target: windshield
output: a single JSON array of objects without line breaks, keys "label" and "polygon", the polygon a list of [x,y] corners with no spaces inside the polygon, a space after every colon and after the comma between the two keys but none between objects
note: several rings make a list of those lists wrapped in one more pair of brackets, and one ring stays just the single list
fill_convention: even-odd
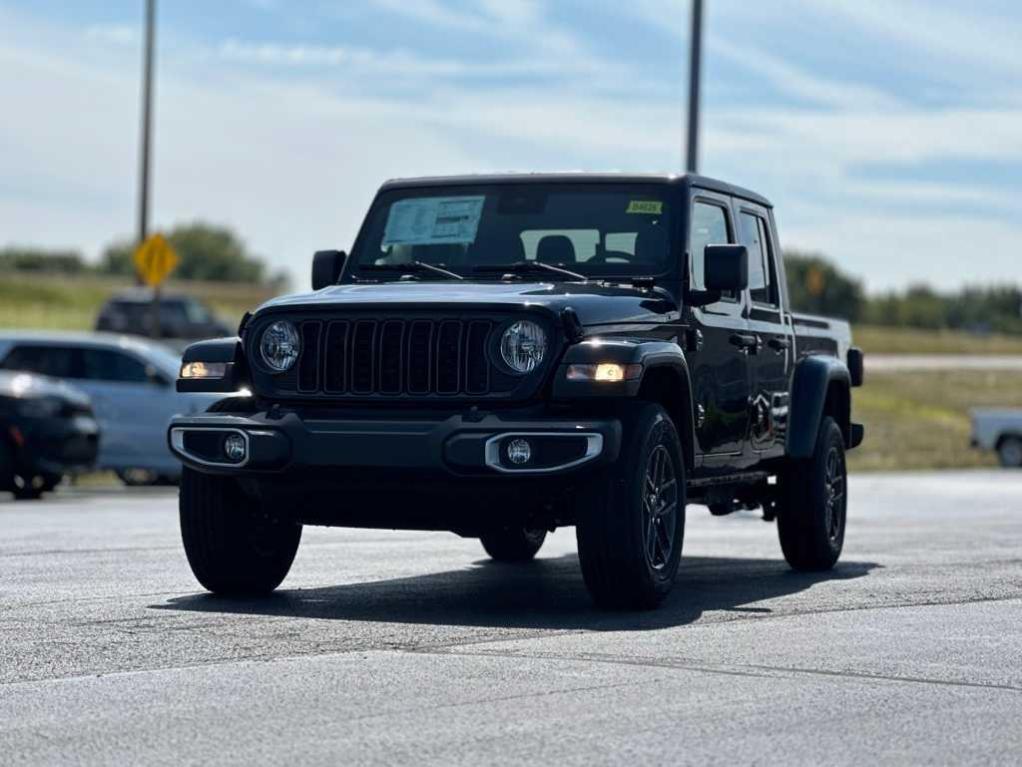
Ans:
[{"label": "windshield", "polygon": [[[371,267],[393,266],[398,274],[401,264],[428,264],[476,278],[500,278],[500,273],[487,273],[486,269],[523,262],[538,262],[592,277],[655,275],[665,271],[670,250],[671,218],[664,187],[628,185],[527,184],[403,189],[384,193],[375,205],[352,261],[368,276],[378,280],[382,274]],[[421,269],[415,272],[418,279],[442,278]]]}]

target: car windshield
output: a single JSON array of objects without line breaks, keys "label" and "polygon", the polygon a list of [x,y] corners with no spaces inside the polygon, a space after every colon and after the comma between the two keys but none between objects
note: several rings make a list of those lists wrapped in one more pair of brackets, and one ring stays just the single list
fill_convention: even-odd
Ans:
[{"label": "car windshield", "polygon": [[[663,186],[600,184],[511,184],[399,189],[382,194],[373,209],[352,258],[362,276],[378,279],[391,270],[396,276],[406,269],[418,279],[444,279],[421,265],[436,266],[478,279],[500,278],[500,266],[537,262],[594,278],[660,274],[665,270],[671,247],[671,213]],[[553,270],[542,279],[556,279]]]}]

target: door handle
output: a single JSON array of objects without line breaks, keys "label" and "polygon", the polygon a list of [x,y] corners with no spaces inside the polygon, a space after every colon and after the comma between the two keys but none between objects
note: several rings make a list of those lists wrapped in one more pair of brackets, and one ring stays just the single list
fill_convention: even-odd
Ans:
[{"label": "door handle", "polygon": [[757,335],[735,333],[730,336],[729,340],[732,345],[736,346],[744,351],[755,353],[760,348],[761,340]]},{"label": "door handle", "polygon": [[791,348],[791,343],[788,339],[775,337],[768,340],[768,346],[776,352],[786,351]]}]

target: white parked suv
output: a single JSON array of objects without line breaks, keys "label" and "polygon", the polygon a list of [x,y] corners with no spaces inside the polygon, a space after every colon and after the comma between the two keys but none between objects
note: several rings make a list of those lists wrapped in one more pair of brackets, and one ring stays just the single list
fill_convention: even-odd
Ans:
[{"label": "white parked suv", "polygon": [[127,484],[147,484],[179,480],[182,464],[171,454],[166,441],[166,429],[173,415],[199,414],[220,397],[216,395],[178,393],[173,386],[180,369],[180,356],[162,345],[138,338],[104,333],[38,332],[0,332],[0,369],[26,371],[68,381],[89,396],[102,433],[96,468],[114,471]]}]

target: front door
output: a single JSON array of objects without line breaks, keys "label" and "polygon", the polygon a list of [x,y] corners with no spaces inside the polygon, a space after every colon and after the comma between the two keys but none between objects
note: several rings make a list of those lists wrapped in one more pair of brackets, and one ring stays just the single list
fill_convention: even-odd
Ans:
[{"label": "front door", "polygon": [[[744,316],[745,296],[738,292],[724,295],[718,303],[691,310],[691,336],[688,355],[692,380],[697,439],[704,455],[712,459],[741,456],[749,425],[749,387],[748,348],[743,345],[748,336],[747,321]],[[690,286],[697,291],[704,288],[705,247],[709,245],[736,243],[735,230],[729,198],[697,189],[691,208],[689,246]]]}]

